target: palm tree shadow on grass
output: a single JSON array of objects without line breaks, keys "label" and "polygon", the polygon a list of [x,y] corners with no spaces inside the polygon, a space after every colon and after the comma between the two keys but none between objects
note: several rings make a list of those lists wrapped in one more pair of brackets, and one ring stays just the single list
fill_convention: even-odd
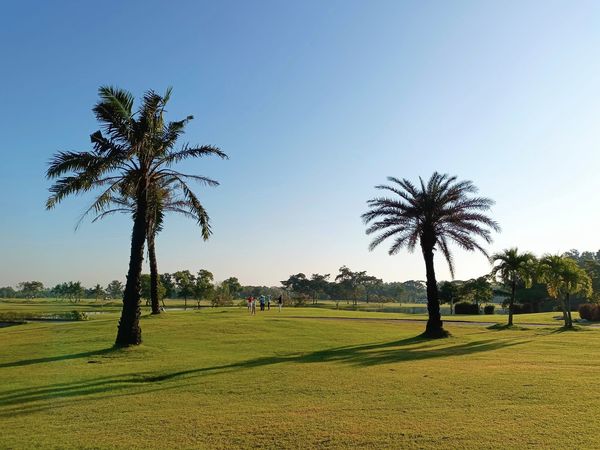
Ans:
[{"label": "palm tree shadow on grass", "polygon": [[61,355],[29,359],[5,363],[0,363],[0,369],[4,368],[25,366],[43,363],[68,360],[107,355],[111,353],[115,353],[120,351],[120,349],[113,347],[104,349],[78,353],[65,355]]},{"label": "palm tree shadow on grass", "polygon": [[[452,345],[440,345],[438,341],[432,341],[418,336],[389,342],[339,347],[312,352],[277,356],[260,357],[236,363],[204,367],[172,372],[127,374],[102,377],[90,380],[64,383],[0,392],[0,417],[31,413],[69,405],[74,402],[87,401],[88,396],[98,399],[98,394],[107,394],[99,398],[121,397],[177,388],[181,386],[180,380],[187,380],[203,375],[207,376],[279,364],[290,363],[302,364],[329,363],[348,364],[357,367],[365,367],[444,357],[464,356],[524,344],[526,341],[488,340],[480,340]],[[61,361],[98,355],[107,355],[115,350],[108,349],[99,351],[13,362],[12,367],[45,362]]]}]

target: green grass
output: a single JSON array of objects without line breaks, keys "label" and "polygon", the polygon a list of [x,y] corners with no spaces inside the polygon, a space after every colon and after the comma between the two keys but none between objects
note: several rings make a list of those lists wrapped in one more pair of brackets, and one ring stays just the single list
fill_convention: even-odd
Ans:
[{"label": "green grass", "polygon": [[[237,447],[294,448],[526,448],[599,448],[600,436],[595,432],[600,411],[600,395],[596,389],[599,361],[600,331],[589,329],[563,333],[556,327],[507,330],[448,324],[452,338],[427,342],[416,337],[423,329],[423,323],[383,321],[321,320],[322,310],[288,308],[280,314],[273,310],[251,318],[243,308],[170,313],[142,319],[144,344],[138,348],[111,350],[119,314],[111,313],[81,323],[30,323],[0,329],[0,425],[0,448],[233,448]],[[332,315],[378,317],[375,313],[326,312]],[[312,319],[296,319],[299,310]]]}]

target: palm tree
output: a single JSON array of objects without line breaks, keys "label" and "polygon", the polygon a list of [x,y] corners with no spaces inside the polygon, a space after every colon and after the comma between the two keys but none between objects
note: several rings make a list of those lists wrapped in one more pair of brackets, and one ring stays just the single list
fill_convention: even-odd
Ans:
[{"label": "palm tree", "polygon": [[170,89],[162,96],[152,91],[147,91],[138,110],[133,110],[134,98],[128,91],[112,87],[100,87],[99,92],[100,100],[92,109],[102,128],[91,135],[93,150],[80,152],[58,152],[51,161],[47,173],[48,179],[54,179],[46,205],[47,209],[53,208],[66,197],[70,195],[83,193],[101,187],[103,191],[88,209],[99,211],[127,186],[135,186],[135,209],[128,274],[123,297],[123,305],[115,345],[124,346],[141,344],[142,338],[139,322],[140,312],[140,280],[147,229],[149,191],[164,179],[175,179],[186,200],[200,207],[200,203],[186,181],[193,180],[207,182],[205,177],[183,174],[172,169],[172,165],[184,159],[214,155],[224,158],[228,157],[219,149],[212,146],[191,147],[187,145],[174,149],[192,115],[180,121],[168,122],[163,121],[163,114],[171,93]]},{"label": "palm tree", "polygon": [[[201,204],[195,204],[189,201],[178,191],[179,184],[175,178],[165,178],[158,183],[149,190],[146,238],[147,242],[150,271],[150,295],[152,314],[160,314],[160,305],[158,296],[159,277],[155,246],[156,235],[163,229],[164,216],[166,212],[174,212],[195,220],[200,227],[203,239],[207,240],[212,233],[209,222],[209,216]],[[123,189],[119,196],[114,197],[97,212],[92,223],[114,213],[123,213],[135,215],[135,190],[130,186]],[[207,178],[204,183],[211,186],[217,186],[219,182]]]},{"label": "palm tree", "polygon": [[516,289],[518,283],[523,283],[527,289],[531,287],[536,269],[536,259],[534,255],[528,252],[520,254],[515,246],[515,248],[507,249],[499,253],[494,254],[491,258],[494,264],[499,263],[493,267],[491,275],[495,278],[499,276],[503,283],[510,286],[511,290],[511,294],[509,307],[508,327],[513,325],[514,304]]},{"label": "palm tree", "polygon": [[556,255],[544,255],[540,261],[539,266],[539,277],[540,281],[546,284],[547,291],[549,296],[559,301],[562,309],[565,328],[573,328],[571,313],[570,296],[576,294],[582,294],[589,297],[592,293],[591,280],[588,274],[572,259],[567,257]]},{"label": "palm tree", "polygon": [[435,172],[426,184],[420,177],[420,186],[415,186],[408,179],[387,178],[393,184],[376,186],[377,189],[391,192],[395,197],[377,197],[368,201],[369,210],[361,216],[366,224],[370,224],[366,231],[368,235],[379,233],[372,241],[369,247],[371,251],[388,238],[394,239],[389,251],[390,256],[396,254],[406,246],[411,253],[419,243],[424,258],[426,270],[428,306],[428,321],[424,335],[430,337],[442,337],[447,336],[441,320],[437,285],[434,266],[434,250],[440,250],[448,263],[451,274],[454,278],[454,264],[449,245],[452,241],[461,248],[471,251],[478,250],[487,256],[485,249],[476,241],[476,237],[480,237],[487,243],[492,242],[490,230],[499,231],[499,225],[482,212],[490,209],[494,202],[487,198],[470,196],[478,191],[471,181],[457,181],[457,177]]}]

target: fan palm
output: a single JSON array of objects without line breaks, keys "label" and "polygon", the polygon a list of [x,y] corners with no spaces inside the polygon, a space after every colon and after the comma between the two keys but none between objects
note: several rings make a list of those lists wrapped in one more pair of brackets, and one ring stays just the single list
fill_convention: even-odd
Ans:
[{"label": "fan palm", "polygon": [[87,192],[99,188],[104,189],[89,208],[98,212],[127,186],[133,186],[135,193],[135,206],[128,273],[123,298],[123,306],[115,344],[120,347],[141,344],[142,336],[139,324],[140,310],[140,281],[147,227],[149,196],[153,186],[165,179],[172,179],[177,182],[185,199],[194,205],[201,207],[199,201],[187,183],[190,179],[207,183],[207,178],[177,172],[170,167],[185,159],[214,155],[224,158],[228,157],[219,149],[212,146],[202,146],[192,147],[185,145],[177,149],[175,147],[187,124],[193,117],[189,116],[183,120],[166,123],[163,118],[165,108],[171,93],[170,89],[163,95],[147,90],[139,110],[133,111],[134,98],[128,91],[112,87],[100,87],[99,92],[100,100],[92,109],[102,128],[91,135],[93,150],[80,152],[59,152],[52,158],[47,171],[47,177],[54,180],[46,205],[47,209],[53,208],[68,196]]},{"label": "fan palm", "polygon": [[511,248],[495,254],[491,257],[492,263],[497,263],[492,270],[492,275],[495,279],[498,275],[504,284],[511,286],[511,295],[509,305],[508,327],[513,325],[514,304],[516,289],[518,283],[523,283],[527,288],[531,287],[535,274],[536,257],[531,253],[519,253],[517,248]]},{"label": "fan palm", "polygon": [[[203,239],[207,240],[212,233],[209,222],[209,216],[201,204],[195,204],[187,199],[179,191],[180,186],[177,180],[172,178],[166,178],[157,183],[148,193],[148,207],[146,236],[150,270],[150,297],[152,314],[160,314],[160,308],[158,291],[159,283],[159,277],[155,246],[155,240],[157,235],[163,228],[164,215],[168,212],[178,213],[195,220],[200,227]],[[115,213],[125,213],[135,216],[135,192],[130,186],[122,190],[120,195],[114,197],[97,212],[92,222],[99,220]],[[207,178],[204,183],[211,186],[217,186],[219,182]]]},{"label": "fan palm", "polygon": [[369,210],[362,215],[364,222],[369,225],[366,231],[368,235],[379,233],[370,244],[370,251],[389,238],[394,239],[388,253],[395,255],[404,247],[412,252],[419,243],[424,258],[426,270],[428,307],[428,320],[424,336],[433,337],[442,337],[447,335],[441,319],[437,285],[434,266],[434,250],[440,250],[448,263],[451,274],[454,278],[454,265],[449,243],[453,242],[462,248],[470,251],[477,250],[487,256],[486,250],[475,239],[480,236],[486,243],[491,243],[491,230],[500,231],[497,223],[483,213],[493,205],[493,201],[487,198],[471,196],[478,191],[471,181],[457,181],[457,177],[435,172],[426,184],[420,177],[420,184],[416,186],[406,179],[388,178],[390,185],[377,185],[377,189],[392,193],[394,197],[377,197],[368,201]]}]

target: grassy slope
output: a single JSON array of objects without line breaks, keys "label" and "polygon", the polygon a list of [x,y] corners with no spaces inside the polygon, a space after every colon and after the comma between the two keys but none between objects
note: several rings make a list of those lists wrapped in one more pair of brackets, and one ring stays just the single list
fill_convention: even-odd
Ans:
[{"label": "grassy slope", "polygon": [[483,328],[448,325],[454,337],[439,341],[422,341],[413,337],[422,331],[423,324],[290,319],[298,310],[263,313],[251,318],[241,308],[170,314],[143,318],[145,344],[137,349],[111,351],[117,315],[102,316],[88,322],[61,324],[30,324],[0,329],[0,404],[0,447],[118,447],[123,448],[172,447],[322,447],[509,448],[538,447],[567,448],[600,447],[600,436],[596,431],[600,409],[600,395],[596,387],[599,364],[600,331],[557,332],[554,328],[494,332]]}]

